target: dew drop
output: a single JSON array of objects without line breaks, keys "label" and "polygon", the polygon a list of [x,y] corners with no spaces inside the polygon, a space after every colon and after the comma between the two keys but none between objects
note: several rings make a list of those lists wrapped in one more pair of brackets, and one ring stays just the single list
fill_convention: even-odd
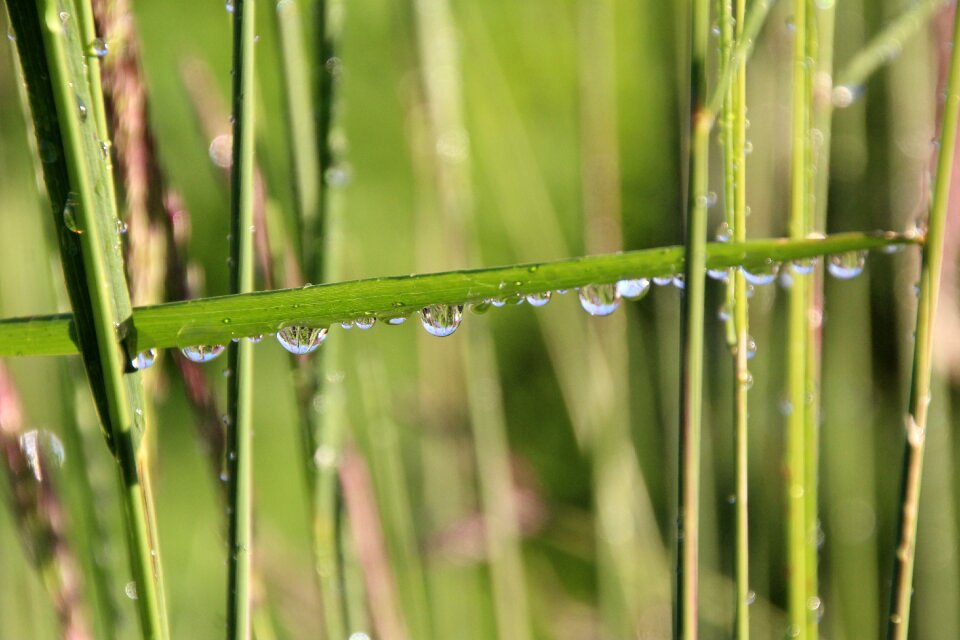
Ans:
[{"label": "dew drop", "polygon": [[745,141],[743,150],[745,155],[748,155],[752,153],[754,148],[752,142],[750,141]]},{"label": "dew drop", "polygon": [[386,321],[388,325],[396,326],[404,324],[408,318],[405,316],[398,316],[392,317],[387,319]]},{"label": "dew drop", "polygon": [[209,362],[222,354],[225,348],[223,345],[197,345],[182,348],[181,351],[185,357],[194,362],[201,363]]},{"label": "dew drop", "polygon": [[362,316],[354,319],[354,326],[359,329],[364,330],[370,329],[374,326],[376,319],[374,316]]},{"label": "dew drop", "polygon": [[332,187],[343,187],[350,183],[351,175],[350,167],[342,164],[338,164],[327,169],[324,173],[324,177],[325,183]]},{"label": "dew drop", "polygon": [[102,58],[107,55],[109,50],[107,41],[104,37],[99,37],[94,40],[93,45],[93,52],[97,57]]},{"label": "dew drop", "polygon": [[485,302],[493,306],[493,307],[500,308],[504,307],[508,302],[504,299],[500,299],[497,298],[485,300]]},{"label": "dew drop", "polygon": [[328,328],[315,328],[303,326],[289,326],[281,329],[277,332],[276,337],[279,343],[288,351],[296,355],[304,355],[313,352],[320,346],[327,336]]},{"label": "dew drop", "polygon": [[154,347],[150,349],[146,350],[139,353],[131,360],[131,364],[134,369],[143,370],[149,368],[155,362],[157,355],[157,351]]},{"label": "dew drop", "polygon": [[486,301],[470,304],[470,309],[474,314],[478,315],[482,315],[488,312],[491,307],[490,302]]},{"label": "dew drop", "polygon": [[672,279],[672,283],[676,288],[681,290],[685,289],[685,276],[682,274],[676,274]]},{"label": "dew drop", "polygon": [[43,471],[45,463],[52,462],[59,467],[63,464],[65,456],[64,447],[59,438],[52,433],[42,430],[30,430],[21,434],[19,438],[19,446],[35,479],[39,482],[43,482]]},{"label": "dew drop", "polygon": [[233,157],[233,136],[229,132],[215,136],[209,145],[208,152],[209,158],[216,166],[226,169],[232,167]]},{"label": "dew drop", "polygon": [[72,192],[67,195],[62,214],[65,226],[72,232],[79,234],[83,232],[79,225],[77,220],[79,204],[76,194]]},{"label": "dew drop", "polygon": [[790,263],[790,270],[796,275],[808,275],[814,271],[818,260],[817,258],[803,258],[795,260]]},{"label": "dew drop", "polygon": [[638,300],[646,296],[650,289],[650,279],[642,278],[637,279],[627,279],[621,280],[616,283],[616,289],[621,298],[632,300]]},{"label": "dew drop", "polygon": [[706,274],[712,279],[724,283],[728,281],[729,277],[729,269],[707,269]]},{"label": "dew drop", "polygon": [[711,191],[706,194],[706,204],[708,208],[713,207],[717,204],[718,200],[718,196],[716,192]]},{"label": "dew drop", "polygon": [[64,11],[60,11],[58,15],[61,22],[62,23],[66,23],[70,16],[68,12]]},{"label": "dew drop", "polygon": [[540,293],[530,294],[525,297],[526,302],[532,306],[537,307],[542,307],[549,303],[551,296],[551,291],[547,291]]},{"label": "dew drop", "polygon": [[121,219],[117,218],[115,222],[117,233],[120,235],[125,235],[128,230],[128,225]]},{"label": "dew drop", "polygon": [[233,13],[234,11],[235,6],[234,4],[234,0],[225,0],[225,8],[228,13]]},{"label": "dew drop", "polygon": [[258,334],[256,335],[247,337],[248,342],[255,344],[256,344],[260,343],[263,339],[263,335],[262,334]]},{"label": "dew drop", "polygon": [[748,283],[758,286],[763,286],[772,283],[776,278],[779,272],[779,263],[771,263],[748,270],[745,268],[741,268],[744,277]]},{"label": "dew drop", "polygon": [[860,96],[863,93],[862,88],[853,87],[841,84],[833,88],[832,95],[832,101],[835,108],[845,108],[851,106]]},{"label": "dew drop", "polygon": [[756,602],[757,596],[756,592],[753,590],[749,590],[747,594],[746,601],[747,605],[752,605]]},{"label": "dew drop", "polygon": [[723,322],[727,321],[731,318],[731,314],[729,308],[725,303],[719,307],[717,315],[719,320]]},{"label": "dew drop", "polygon": [[747,354],[747,360],[753,359],[757,353],[757,344],[755,340],[751,336],[747,336],[746,344]]},{"label": "dew drop", "polygon": [[660,286],[664,286],[669,285],[673,283],[673,278],[672,274],[667,276],[655,276],[650,279],[655,285]]},{"label": "dew drop", "polygon": [[364,632],[355,632],[350,634],[347,640],[370,640],[370,636]]},{"label": "dew drop", "polygon": [[341,328],[348,330],[354,328],[354,325],[355,326],[353,321],[345,321],[340,323]]},{"label": "dew drop", "polygon": [[579,289],[579,298],[581,305],[590,315],[597,316],[605,316],[609,315],[615,311],[619,305],[620,301],[620,293],[616,284],[597,284],[592,285],[588,285]]},{"label": "dew drop", "polygon": [[87,120],[88,110],[86,104],[80,96],[77,96],[76,98],[79,116],[81,122],[85,122]]},{"label": "dew drop", "polygon": [[131,581],[126,584],[124,588],[124,592],[127,597],[132,600],[138,600],[137,584],[133,581]]},{"label": "dew drop", "polygon": [[829,273],[834,277],[840,279],[851,279],[861,274],[864,268],[866,259],[866,251],[853,251],[840,254],[830,255],[827,266]]},{"label": "dew drop", "polygon": [[441,337],[445,337],[451,335],[460,325],[462,318],[463,305],[447,305],[440,304],[424,307],[420,312],[421,322],[426,331],[434,336]]},{"label": "dew drop", "polygon": [[727,243],[731,240],[733,232],[731,227],[725,220],[719,224],[715,233],[715,238],[717,242]]}]

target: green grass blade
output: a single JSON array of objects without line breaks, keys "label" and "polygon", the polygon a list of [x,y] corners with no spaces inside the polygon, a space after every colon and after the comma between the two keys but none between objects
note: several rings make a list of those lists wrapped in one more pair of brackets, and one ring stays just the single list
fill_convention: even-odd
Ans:
[{"label": "green grass blade", "polygon": [[[565,289],[628,278],[676,275],[684,271],[684,248],[675,246],[558,261],[421,275],[386,277],[281,290],[205,298],[136,308],[132,313],[134,332],[128,337],[136,349],[182,347],[199,344],[223,344],[235,337],[263,335],[284,326],[301,325],[322,327],[370,314],[384,318],[409,315],[430,304],[478,303],[490,298],[528,295],[548,290]],[[712,269],[732,268],[739,265],[754,266],[839,253],[915,244],[919,241],[915,237],[888,232],[835,234],[826,238],[791,241],[783,239],[752,240],[741,243],[708,243],[706,267]],[[67,355],[79,353],[73,317],[69,314],[0,319],[0,356],[35,355]]]},{"label": "green grass blade", "polygon": [[[138,372],[125,373],[129,358],[122,345],[122,329],[132,313],[117,236],[117,215],[108,163],[102,158],[99,133],[87,119],[87,110],[102,108],[92,106],[103,99],[98,91],[91,93],[84,68],[98,61],[87,59],[78,28],[79,17],[67,10],[72,8],[52,1],[38,4],[11,2],[7,4],[15,26],[34,119],[46,177],[61,246],[71,302],[82,330],[79,334],[89,378],[118,463],[127,527],[132,575],[138,589],[137,604],[143,636],[160,639],[167,635],[161,579],[152,552],[157,544],[147,487],[140,482],[138,448],[144,424],[134,422],[135,409],[143,405],[142,388]],[[74,206],[76,223],[82,232],[77,239],[61,217],[64,206]],[[72,278],[71,268],[81,263],[83,279]],[[89,366],[99,358],[99,368]]]},{"label": "green grass blade", "polygon": [[838,106],[847,106],[862,90],[864,83],[877,69],[896,58],[902,49],[905,42],[927,25],[929,20],[936,11],[949,4],[949,0],[923,0],[912,5],[878,34],[838,72],[834,92],[834,100]]},{"label": "green grass blade", "polygon": [[[228,368],[232,373],[228,379],[227,414],[229,418],[226,444],[227,458],[228,544],[227,637],[233,639],[251,637],[251,579],[253,487],[252,414],[253,372],[253,344],[246,340],[229,343]],[[254,291],[253,218],[254,178],[254,52],[255,35],[254,20],[255,0],[235,0],[233,15],[233,157],[231,177],[230,254],[230,290],[237,295]]]},{"label": "green grass blade", "polygon": [[677,540],[677,566],[674,637],[683,640],[694,640],[698,637],[699,597],[700,477],[701,422],[702,416],[704,296],[705,289],[707,203],[709,144],[711,121],[706,112],[706,80],[707,47],[710,27],[709,4],[706,0],[692,2],[691,35],[689,133],[690,141],[684,273],[685,289],[681,301],[681,342],[678,507],[676,532]]},{"label": "green grass blade", "polygon": [[[893,586],[887,632],[890,640],[905,640],[908,634],[915,557],[917,522],[921,483],[925,436],[930,398],[934,323],[940,288],[940,277],[943,260],[943,248],[960,106],[960,47],[954,46],[951,53],[948,81],[933,197],[922,259],[910,399],[906,421],[906,442],[903,463],[899,522],[893,576]],[[960,12],[955,13],[952,42],[960,42]]]}]

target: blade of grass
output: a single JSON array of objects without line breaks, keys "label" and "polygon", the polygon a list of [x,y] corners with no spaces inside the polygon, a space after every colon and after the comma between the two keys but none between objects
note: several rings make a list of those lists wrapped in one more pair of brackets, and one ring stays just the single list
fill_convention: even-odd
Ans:
[{"label": "blade of grass", "polygon": [[912,5],[894,20],[847,63],[837,75],[837,79],[833,95],[836,106],[847,106],[861,92],[866,81],[877,69],[896,58],[899,54],[905,42],[927,25],[929,20],[936,11],[948,4],[951,0],[923,0]]},{"label": "blade of grass", "polygon": [[[750,633],[749,539],[748,484],[748,393],[750,378],[747,361],[749,356],[748,309],[746,282],[742,269],[734,269],[728,277],[726,297],[728,309],[734,309],[727,323],[728,342],[733,352],[734,396],[734,464],[735,486],[734,560],[735,602],[734,637],[740,640],[748,640]],[[746,240],[746,74],[745,64],[735,70],[732,84],[725,103],[724,155],[726,220],[736,243]],[[735,36],[739,42],[744,38],[745,2],[738,1],[734,10],[732,0],[726,0],[723,4],[721,35],[726,44]]]},{"label": "blade of grass", "polygon": [[[86,135],[86,109],[103,109],[100,91],[90,92],[84,67],[98,62],[84,59],[86,49],[80,42],[77,20],[64,6],[52,1],[35,5],[11,1],[7,5],[17,31],[20,54],[35,121],[42,160],[54,160],[43,165],[66,267],[74,267],[77,252],[82,257],[83,281],[68,276],[68,292],[84,332],[80,334],[91,383],[117,460],[126,517],[132,575],[138,587],[141,630],[145,637],[167,637],[167,631],[159,564],[151,552],[156,549],[156,533],[150,513],[151,502],[146,486],[141,483],[138,450],[143,424],[134,420],[135,409],[142,405],[142,388],[138,372],[124,373],[129,359],[122,346],[122,327],[132,314],[117,236],[117,216],[108,164],[103,162],[98,134]],[[74,207],[80,238],[67,239],[73,234],[61,216],[64,206]],[[98,357],[99,368],[89,366]],[[67,191],[77,194],[70,200]]]},{"label": "blade of grass", "polygon": [[[948,82],[933,196],[922,258],[911,386],[908,413],[905,418],[906,440],[903,463],[896,552],[893,573],[893,585],[886,637],[892,640],[905,640],[908,634],[916,544],[916,534],[924,449],[931,381],[934,321],[939,294],[943,254],[943,242],[948,208],[960,105],[960,47],[954,46],[951,53]],[[960,42],[960,10],[954,16],[952,42]]]},{"label": "blade of grass", "polygon": [[[228,385],[227,412],[228,418],[226,446],[227,456],[228,551],[227,638],[251,638],[251,580],[253,488],[252,416],[253,370],[253,344],[247,340],[230,343],[228,353]],[[255,35],[254,20],[256,4],[254,0],[235,0],[233,12],[233,157],[231,177],[230,236],[230,291],[239,294],[252,292],[254,288],[253,219],[254,175],[254,53]]]},{"label": "blade of grass", "polygon": [[[684,272],[684,248],[677,246],[557,261],[419,275],[376,278],[298,288],[196,299],[137,308],[132,313],[134,331],[127,339],[137,349],[181,347],[199,344],[223,344],[235,337],[263,335],[286,325],[327,326],[366,315],[388,318],[410,315],[428,305],[478,303],[493,297],[517,297],[554,289],[568,289],[631,278],[676,275]],[[784,240],[752,240],[741,243],[711,243],[706,247],[708,269],[758,266],[837,253],[916,244],[919,238],[888,232],[872,234],[854,233],[833,234],[824,239]],[[69,314],[0,319],[0,356],[35,355],[69,355],[79,353],[73,315]]]},{"label": "blade of grass", "polygon": [[707,202],[710,119],[705,111],[707,94],[706,61],[710,24],[708,0],[696,0],[692,5],[690,21],[691,55],[690,60],[689,147],[686,210],[686,233],[684,274],[685,288],[681,300],[681,340],[678,505],[676,532],[677,561],[674,637],[683,640],[695,640],[698,636],[700,476],[700,458],[702,406],[704,299],[705,283]]}]

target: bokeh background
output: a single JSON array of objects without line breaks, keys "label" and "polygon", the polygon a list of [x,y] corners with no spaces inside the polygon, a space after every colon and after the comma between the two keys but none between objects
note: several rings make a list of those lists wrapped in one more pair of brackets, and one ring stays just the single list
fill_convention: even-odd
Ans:
[{"label": "bokeh background", "polygon": [[[362,479],[350,498],[379,516],[347,530],[352,589],[384,585],[412,638],[497,638],[496,570],[523,577],[506,607],[539,638],[660,638],[669,636],[677,437],[679,291],[665,285],[608,318],[588,318],[572,295],[558,295],[542,310],[516,304],[467,317],[452,338],[432,339],[414,322],[364,331],[330,328],[343,367],[329,384],[343,385],[348,403],[347,450]],[[681,243],[687,3],[640,0],[400,0],[354,0],[346,3],[336,62],[310,57],[309,65],[337,74],[339,91],[333,134],[340,159],[326,183],[345,222],[335,241],[349,279],[494,265]],[[878,637],[888,596],[919,253],[872,254],[863,276],[826,283],[823,338],[820,573],[823,636],[834,639]],[[221,1],[133,2],[159,162],[190,214],[189,256],[195,280],[206,296],[227,293],[228,182],[211,157],[211,139],[230,130],[224,110],[230,87],[230,17]],[[899,46],[892,63],[871,77],[852,105],[834,112],[827,230],[905,229],[925,208],[948,10]],[[225,619],[225,530],[218,476],[206,459],[173,353],[164,353],[150,373],[158,519],[173,638],[219,638]],[[262,637],[317,638],[321,633],[293,378],[287,354],[271,338],[256,348],[255,445],[256,552]],[[751,301],[751,333],[757,343],[750,400],[750,553],[755,638],[780,637],[785,630],[782,448],[784,420],[784,297],[778,284],[757,289]],[[960,358],[954,248],[950,248],[937,340],[938,369],[921,512],[913,630],[916,639],[960,636],[960,575],[952,402]],[[66,311],[46,201],[38,186],[11,46],[0,51],[0,316]],[[729,637],[732,621],[732,362],[719,319],[722,286],[708,285],[701,612],[703,638]],[[76,416],[86,434],[81,452],[66,445],[64,467],[83,465],[95,486],[104,538],[76,552],[96,555],[108,568],[123,638],[137,634],[112,467],[84,386],[63,378],[61,359],[8,359],[30,427],[62,435],[66,415]],[[785,235],[788,201],[791,7],[782,1],[769,16],[749,66],[748,237]],[[268,227],[282,248],[284,218],[295,206],[274,2],[260,2],[257,19],[257,152],[266,187]],[[0,509],[0,638],[56,638],[57,621],[40,579],[27,561],[9,509]],[[837,2],[837,70],[892,18],[913,5],[907,0]],[[385,554],[374,573],[356,548],[379,529]],[[351,628],[378,637],[377,604]],[[204,371],[223,397],[224,361],[215,360]],[[711,185],[722,192],[718,149],[713,149]],[[504,495],[517,516],[502,522]],[[719,203],[711,209],[712,227],[723,217]]]}]

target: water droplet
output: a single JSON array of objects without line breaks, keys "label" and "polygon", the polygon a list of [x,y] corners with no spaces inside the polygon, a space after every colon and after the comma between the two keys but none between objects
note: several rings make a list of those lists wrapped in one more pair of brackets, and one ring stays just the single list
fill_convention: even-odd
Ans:
[{"label": "water droplet", "polygon": [[86,121],[88,113],[88,110],[86,104],[80,96],[76,96],[77,105],[80,119],[81,123]]},{"label": "water droplet", "polygon": [[396,326],[404,324],[408,318],[405,316],[398,316],[392,317],[387,319],[386,321],[388,325]]},{"label": "water droplet", "polygon": [[752,142],[748,140],[744,143],[744,147],[743,150],[745,155],[753,154],[752,153],[754,148]]},{"label": "water droplet", "polygon": [[541,307],[546,305],[551,300],[551,291],[546,291],[541,293],[530,294],[525,297],[526,302],[535,307]]},{"label": "water droplet", "polygon": [[747,336],[746,344],[747,354],[747,359],[749,360],[755,357],[757,352],[757,344],[755,340],[751,336]]},{"label": "water droplet", "polygon": [[721,34],[721,29],[719,25],[715,24],[711,26],[711,34],[715,37],[719,37]]},{"label": "water droplet", "polygon": [[324,179],[327,184],[332,187],[343,187],[350,183],[351,175],[351,171],[348,165],[342,163],[330,167],[324,171]]},{"label": "water droplet", "polygon": [[247,337],[248,342],[255,344],[256,344],[260,343],[263,339],[263,335],[262,334],[258,334],[256,335]]},{"label": "water droplet", "polygon": [[225,8],[228,13],[233,13],[234,11],[235,6],[234,4],[234,0],[225,0]]},{"label": "water droplet", "polygon": [[737,498],[735,494],[729,494],[727,497],[727,503],[732,505],[736,504]]},{"label": "water droplet", "polygon": [[66,22],[69,18],[70,17],[68,12],[64,11],[60,11],[58,15],[61,22],[62,23],[66,23]]},{"label": "water droplet", "polygon": [[118,235],[125,235],[128,230],[128,225],[122,220],[118,218],[115,222]]},{"label": "water droplet", "polygon": [[208,148],[208,154],[211,160],[216,166],[226,169],[232,167],[233,155],[233,136],[229,133],[224,133],[213,138]]},{"label": "water droplet", "polygon": [[185,357],[194,362],[201,363],[209,362],[222,354],[225,348],[223,345],[197,345],[182,348],[181,351]]},{"label": "water droplet", "polygon": [[101,158],[105,160],[110,160],[110,150],[113,144],[108,140],[100,141],[100,146]]},{"label": "water droplet", "polygon": [[336,462],[336,452],[332,447],[325,445],[319,447],[315,450],[313,458],[315,466],[318,468],[328,468],[333,466]]},{"label": "water droplet", "polygon": [[644,297],[650,291],[650,279],[642,278],[637,279],[626,279],[618,281],[616,284],[617,291],[621,298],[632,300],[638,300]]},{"label": "water droplet", "polygon": [[788,638],[789,637],[792,638],[799,637],[801,632],[800,628],[795,625],[789,625],[786,632]]},{"label": "water droplet", "polygon": [[835,108],[845,108],[850,106],[862,95],[863,91],[862,87],[853,87],[841,84],[834,87],[832,93],[832,101]]},{"label": "water droplet", "polygon": [[364,632],[355,632],[350,634],[348,640],[370,640],[370,636]]},{"label": "water droplet", "polygon": [[746,390],[750,390],[752,388],[754,381],[752,374],[749,371],[744,374],[740,380]]},{"label": "water droplet", "polygon": [[590,314],[594,316],[607,316],[614,312],[620,304],[620,294],[616,284],[597,284],[593,285],[588,285],[579,289],[579,299],[582,307]]},{"label": "water droplet", "polygon": [[12,42],[16,42],[16,37],[14,33],[10,31],[7,32],[7,37],[8,41]]},{"label": "water droplet", "polygon": [[708,208],[713,207],[717,204],[718,200],[718,196],[716,192],[711,191],[706,194],[706,204]]},{"label": "water droplet", "polygon": [[362,316],[355,319],[354,326],[362,330],[367,330],[373,327],[375,323],[376,319],[374,316]]},{"label": "water droplet", "polygon": [[131,365],[138,370],[143,370],[149,368],[155,361],[157,355],[157,351],[154,347],[145,351],[138,353],[131,361]]},{"label": "water droplet", "polygon": [[815,258],[803,258],[794,260],[790,264],[790,270],[796,275],[808,275],[813,272],[819,259]]},{"label": "water droplet", "polygon": [[66,227],[73,232],[79,234],[83,232],[78,223],[78,213],[79,203],[76,194],[72,192],[67,195],[63,210],[63,220]]},{"label": "water droplet", "polygon": [[841,254],[830,255],[827,266],[829,273],[836,278],[841,279],[850,279],[855,277],[862,273],[865,265],[866,255],[866,251],[854,251]]},{"label": "water droplet", "polygon": [[314,328],[303,326],[289,326],[281,329],[277,332],[276,337],[279,343],[288,351],[296,355],[304,355],[313,352],[320,346],[327,336],[328,328]]},{"label": "water droplet", "polygon": [[749,590],[747,594],[746,601],[747,605],[752,605],[756,602],[757,596],[756,592],[753,590]]},{"label": "water droplet", "polygon": [[727,243],[731,240],[733,233],[731,226],[725,221],[724,221],[719,224],[715,233],[715,238],[717,242]]},{"label": "water droplet", "polygon": [[890,615],[890,619],[891,623],[895,625],[899,625],[902,623],[902,619],[900,615],[895,613]]},{"label": "water droplet", "polygon": [[482,315],[488,312],[491,307],[491,303],[487,301],[484,301],[479,303],[474,303],[470,305],[470,308],[473,313],[477,315]]},{"label": "water droplet", "polygon": [[788,16],[785,21],[785,26],[788,31],[795,31],[796,27],[796,24],[793,16]]},{"label": "water droplet", "polygon": [[133,581],[131,581],[126,584],[124,588],[124,592],[127,597],[132,600],[138,600],[137,584]]},{"label": "water droplet", "polygon": [[222,374],[224,378],[228,378],[232,376],[233,372],[229,367],[224,369],[223,368]]},{"label": "water droplet", "polygon": [[63,444],[57,436],[45,430],[30,430],[21,434],[19,438],[19,446],[37,482],[43,482],[43,469],[45,463],[52,462],[59,467],[63,464],[65,456]]},{"label": "water droplet", "polygon": [[485,303],[497,308],[501,308],[506,306],[507,302],[505,299],[491,298],[484,301]]},{"label": "water droplet", "polygon": [[432,335],[439,337],[445,337],[451,335],[460,325],[462,318],[463,305],[447,305],[439,304],[429,306],[421,309],[420,314],[422,324],[426,331]]},{"label": "water droplet", "polygon": [[655,285],[660,286],[664,286],[669,285],[673,283],[673,275],[669,275],[665,276],[655,276],[650,279]]},{"label": "water droplet", "polygon": [[717,316],[720,321],[725,322],[731,318],[731,314],[729,308],[725,303],[719,307]]},{"label": "water droplet", "polygon": [[331,76],[338,77],[342,72],[343,68],[343,64],[341,59],[337,57],[331,57],[326,61],[324,66],[327,71]]},{"label": "water droplet", "polygon": [[707,269],[706,274],[712,279],[724,283],[728,281],[729,277],[729,269]]},{"label": "water droplet", "polygon": [[355,326],[353,321],[345,321],[340,323],[341,328],[347,330],[351,329]]},{"label": "water droplet", "polygon": [[763,286],[772,283],[776,278],[779,272],[779,263],[772,262],[768,264],[752,268],[752,270],[748,270],[742,266],[741,270],[747,282],[757,286]]},{"label": "water droplet", "polygon": [[682,290],[685,289],[685,276],[682,274],[676,274],[672,280],[672,284],[677,288]]},{"label": "water droplet", "polygon": [[100,58],[105,57],[108,53],[109,49],[107,40],[102,37],[97,37],[93,42],[93,51],[96,56]]}]

